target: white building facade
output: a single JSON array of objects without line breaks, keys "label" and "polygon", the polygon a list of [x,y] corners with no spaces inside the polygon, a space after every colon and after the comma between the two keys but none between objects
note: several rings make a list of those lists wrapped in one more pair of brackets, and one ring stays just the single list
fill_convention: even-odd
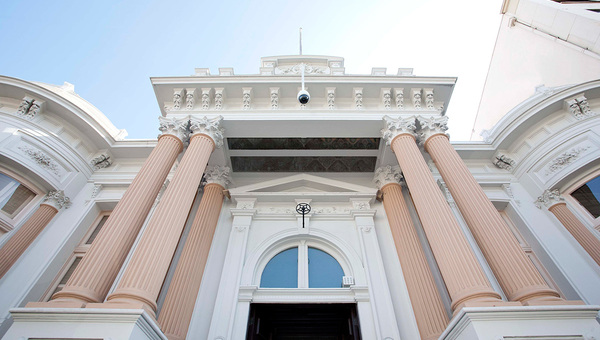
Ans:
[{"label": "white building facade", "polygon": [[[343,58],[324,56],[280,56],[263,58],[257,75],[235,75],[233,69],[219,69],[219,76],[197,68],[194,76],[151,78],[161,110],[158,140],[127,140],[98,110],[75,94],[69,83],[61,87],[0,77],[0,171],[1,177],[0,251],[2,262],[0,284],[1,333],[4,339],[591,339],[600,338],[600,326],[596,319],[600,306],[600,247],[596,179],[600,174],[600,80],[565,86],[533,96],[499,119],[484,142],[448,142],[445,112],[456,78],[417,77],[407,68],[392,76],[375,67],[370,75],[346,75]],[[311,99],[305,106],[297,101],[302,67]]]}]

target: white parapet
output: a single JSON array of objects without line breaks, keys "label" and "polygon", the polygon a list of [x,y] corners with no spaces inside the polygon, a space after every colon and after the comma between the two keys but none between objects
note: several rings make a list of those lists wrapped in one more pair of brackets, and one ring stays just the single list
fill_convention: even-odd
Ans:
[{"label": "white parapet", "polygon": [[572,339],[583,340],[600,339],[600,325],[596,320],[600,306],[594,305],[564,305],[560,306],[530,306],[508,307],[465,307],[455,316],[439,339],[444,340],[469,340],[488,339],[492,340],[517,339]]},{"label": "white parapet", "polygon": [[155,321],[143,309],[106,309],[84,308],[16,308],[10,310],[14,323],[2,340],[43,339],[114,339],[143,340],[167,340]]}]

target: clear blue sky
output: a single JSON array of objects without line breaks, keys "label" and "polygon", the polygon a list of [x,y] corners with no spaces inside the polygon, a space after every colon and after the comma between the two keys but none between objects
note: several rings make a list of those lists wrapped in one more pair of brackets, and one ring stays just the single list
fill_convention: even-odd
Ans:
[{"label": "clear blue sky", "polygon": [[452,140],[467,140],[469,136],[499,25],[501,0],[343,1],[111,1],[107,0],[71,1],[20,1],[0,0],[0,42],[4,50],[0,55],[0,74],[28,80],[61,85],[66,81],[74,84],[76,93],[100,109],[120,129],[127,129],[130,138],[156,138],[159,109],[149,80],[150,76],[183,76],[193,74],[195,67],[209,67],[214,74],[219,67],[234,67],[236,74],[257,74],[261,56],[293,54],[298,53],[298,28],[303,26],[304,54],[344,56],[347,73],[369,74],[371,67],[388,67],[388,73],[395,74],[398,67],[413,67],[417,76],[459,76],[459,81],[448,109]]}]

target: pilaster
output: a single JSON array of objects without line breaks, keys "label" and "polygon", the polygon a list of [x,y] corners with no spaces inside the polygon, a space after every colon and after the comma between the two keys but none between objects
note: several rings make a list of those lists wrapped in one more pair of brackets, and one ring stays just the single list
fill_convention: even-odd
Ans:
[{"label": "pilaster", "polygon": [[249,231],[254,217],[257,211],[254,206],[257,199],[237,199],[237,207],[230,210],[233,217],[232,227],[227,248],[228,250],[224,262],[223,267],[228,269],[223,271],[220,280],[220,285],[213,312],[208,338],[211,339],[234,339],[239,337],[231,334],[235,317],[237,311],[245,308],[249,308],[249,301],[246,299],[239,300],[239,290],[241,277],[241,273],[244,262]]}]

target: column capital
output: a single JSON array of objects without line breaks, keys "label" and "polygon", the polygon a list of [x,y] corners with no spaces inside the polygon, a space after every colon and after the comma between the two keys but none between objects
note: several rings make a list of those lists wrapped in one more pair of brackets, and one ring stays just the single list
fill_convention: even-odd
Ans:
[{"label": "column capital", "polygon": [[178,119],[171,117],[165,117],[159,116],[159,129],[162,135],[168,134],[176,137],[182,142],[186,141],[188,134],[188,128],[189,118]]},{"label": "column capital", "polygon": [[534,203],[540,210],[544,205],[547,209],[554,205],[559,203],[563,203],[564,202],[564,198],[560,195],[560,191],[557,189],[552,190],[548,189],[543,192],[541,196],[538,197]]},{"label": "column capital", "polygon": [[223,144],[223,138],[224,130],[221,126],[220,122],[222,121],[223,117],[219,116],[211,118],[205,116],[200,118],[192,116],[190,119],[190,125],[191,135],[203,134],[208,136],[212,139],[215,144],[215,148],[220,148]]},{"label": "column capital", "polygon": [[66,196],[62,190],[56,191],[51,191],[43,198],[42,203],[43,204],[51,206],[58,210],[64,207],[66,209],[71,205],[70,198]]},{"label": "column capital", "polygon": [[404,184],[404,179],[399,166],[394,166],[389,165],[382,167],[378,168],[375,172],[374,181],[378,188],[378,189],[382,189],[386,184],[396,183],[402,185]]},{"label": "column capital", "polygon": [[230,168],[226,166],[214,166],[207,169],[204,175],[204,185],[214,183],[219,185],[226,189],[229,183],[231,183],[230,178]]},{"label": "column capital", "polygon": [[383,139],[385,140],[387,145],[391,145],[392,142],[395,137],[402,134],[409,134],[415,137],[415,131],[416,127],[415,122],[415,117],[413,116],[402,118],[403,117],[393,118],[388,116],[384,116],[383,118],[385,126],[381,131]]},{"label": "column capital", "polygon": [[427,117],[421,116],[417,116],[416,119],[420,127],[417,131],[418,138],[419,140],[419,144],[424,144],[428,139],[434,135],[439,134],[443,134],[447,136],[449,135],[446,132],[448,129],[447,125],[448,121],[448,116],[431,116]]}]

